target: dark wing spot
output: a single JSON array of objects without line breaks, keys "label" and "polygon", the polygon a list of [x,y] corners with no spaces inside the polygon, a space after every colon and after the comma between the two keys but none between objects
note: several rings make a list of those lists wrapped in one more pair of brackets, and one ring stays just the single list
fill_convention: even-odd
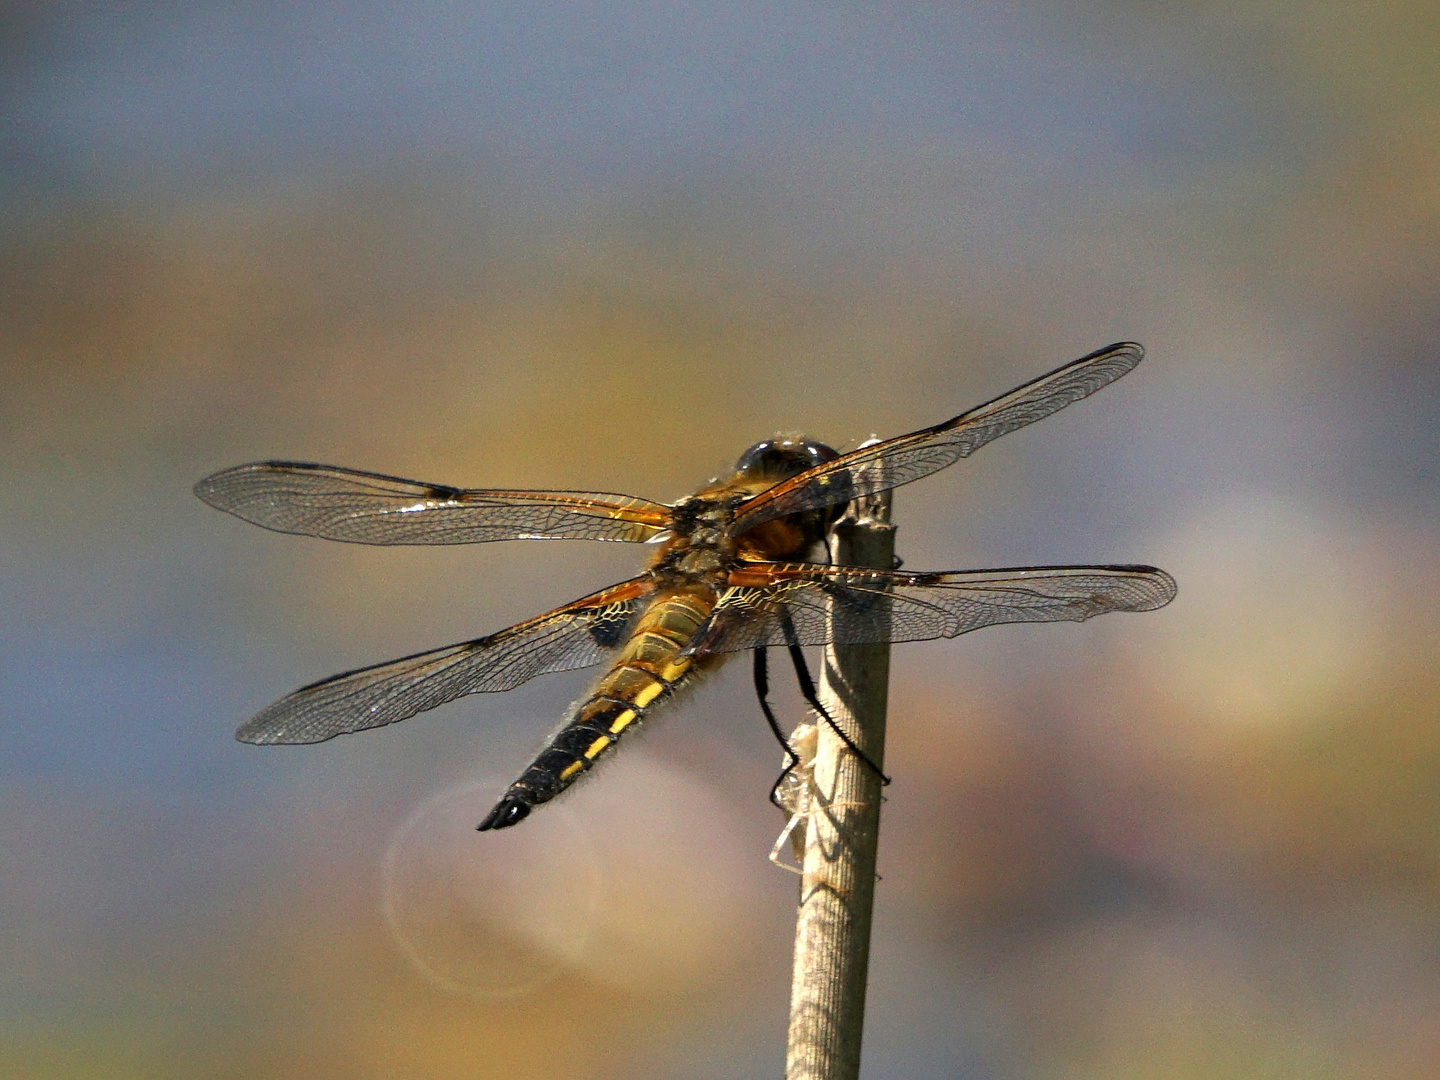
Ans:
[{"label": "dark wing spot", "polygon": [[616,648],[623,642],[630,620],[626,612],[615,610],[603,612],[588,627],[590,635],[601,648],[610,649]]}]

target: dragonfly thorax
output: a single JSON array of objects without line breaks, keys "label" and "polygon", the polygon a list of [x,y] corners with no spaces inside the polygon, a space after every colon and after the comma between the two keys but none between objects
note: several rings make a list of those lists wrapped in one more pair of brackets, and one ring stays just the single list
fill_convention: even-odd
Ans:
[{"label": "dragonfly thorax", "polygon": [[723,577],[736,562],[736,551],[731,531],[735,508],[743,496],[730,494],[720,498],[712,498],[701,494],[688,496],[674,504],[670,540],[666,542],[652,566],[652,575],[674,583],[713,582]]}]

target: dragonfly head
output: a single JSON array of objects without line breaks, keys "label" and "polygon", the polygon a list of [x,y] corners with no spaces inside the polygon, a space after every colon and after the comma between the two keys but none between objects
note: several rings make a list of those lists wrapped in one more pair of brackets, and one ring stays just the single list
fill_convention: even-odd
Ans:
[{"label": "dragonfly head", "polygon": [[737,461],[736,472],[750,479],[765,479],[777,482],[786,479],[817,465],[833,460],[839,456],[835,450],[824,444],[797,437],[779,437],[754,444]]}]

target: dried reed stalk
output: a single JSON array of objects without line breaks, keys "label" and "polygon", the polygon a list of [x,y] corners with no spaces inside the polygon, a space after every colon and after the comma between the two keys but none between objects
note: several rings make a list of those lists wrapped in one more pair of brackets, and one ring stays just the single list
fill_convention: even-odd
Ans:
[{"label": "dried reed stalk", "polygon": [[[857,1080],[859,1069],[876,868],[881,792],[881,776],[857,757],[827,725],[820,722],[812,783],[795,943],[786,1080]],[[818,696],[833,718],[876,765],[882,766],[888,691],[889,644],[827,646]],[[836,563],[890,569],[894,560],[894,526],[890,524],[889,491],[855,505],[833,531]]]}]

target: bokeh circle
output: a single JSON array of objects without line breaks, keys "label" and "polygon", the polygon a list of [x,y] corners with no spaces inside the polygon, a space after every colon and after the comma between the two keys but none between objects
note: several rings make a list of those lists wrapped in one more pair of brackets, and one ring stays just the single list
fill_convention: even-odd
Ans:
[{"label": "bokeh circle", "polygon": [[543,807],[518,827],[481,834],[475,828],[506,783],[476,778],[441,791],[420,804],[394,831],[383,861],[383,912],[394,941],[416,969],[434,984],[456,993],[489,999],[521,996],[573,968],[584,954],[600,907],[603,884],[596,847],[575,815],[563,804]]}]

